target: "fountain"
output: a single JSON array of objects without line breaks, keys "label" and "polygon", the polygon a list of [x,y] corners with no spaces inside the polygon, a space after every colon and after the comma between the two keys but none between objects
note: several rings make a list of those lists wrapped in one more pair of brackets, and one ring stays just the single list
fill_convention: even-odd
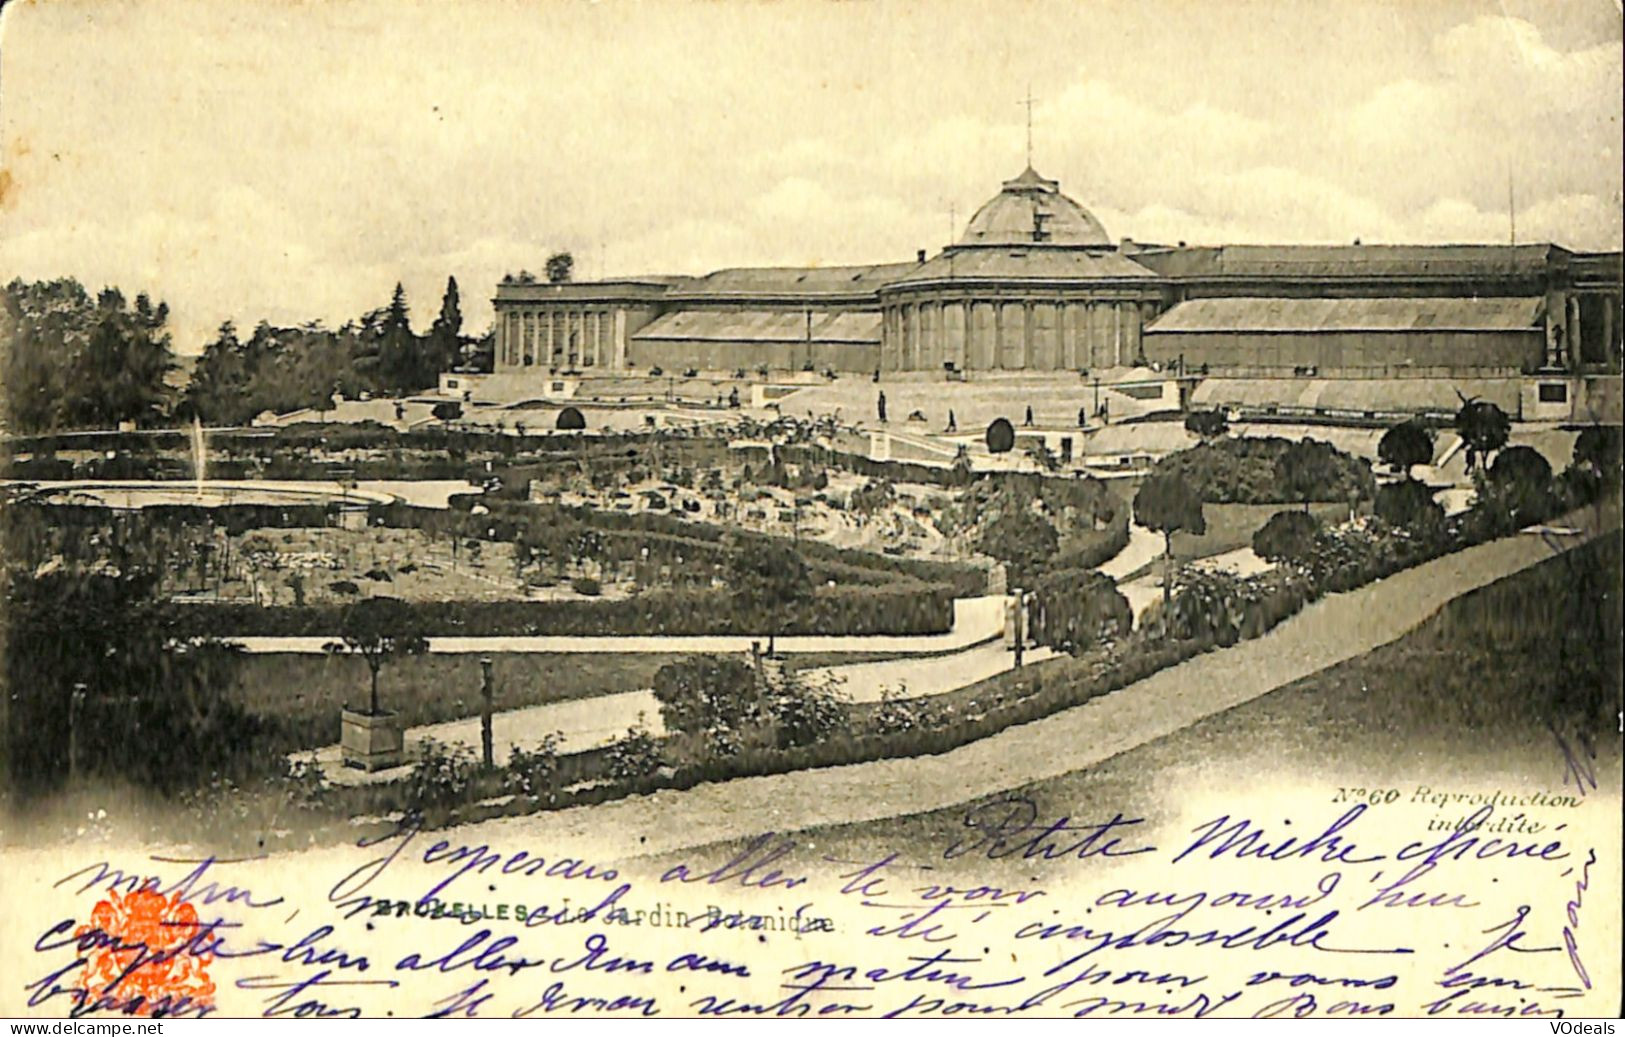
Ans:
[{"label": "fountain", "polygon": [[198,416],[194,415],[193,423],[191,431],[191,446],[194,474],[195,491],[198,498],[203,498],[207,462],[203,430]]}]

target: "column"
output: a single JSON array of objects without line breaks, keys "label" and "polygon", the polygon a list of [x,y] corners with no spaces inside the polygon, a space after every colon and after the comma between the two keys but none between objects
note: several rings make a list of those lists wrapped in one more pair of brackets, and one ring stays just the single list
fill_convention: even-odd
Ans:
[{"label": "column", "polygon": [[988,371],[995,371],[1004,366],[1004,300],[994,296],[993,303],[993,352],[988,363]]},{"label": "column", "polygon": [[946,305],[944,322],[945,328],[945,352],[942,361],[954,361],[956,368],[962,369],[966,367],[968,354],[967,343],[969,317],[967,303],[957,301]]},{"label": "column", "polygon": [[1035,365],[1035,340],[1034,323],[1035,311],[1034,304],[1030,299],[1022,302],[1023,324],[1022,351],[1021,359],[1018,368],[1022,370],[1031,370]]},{"label": "column", "polygon": [[1112,352],[1114,362],[1113,366],[1122,366],[1122,359],[1125,336],[1124,321],[1124,308],[1126,304],[1119,302],[1113,304],[1114,330],[1114,342]]},{"label": "column", "polygon": [[556,314],[553,308],[549,307],[544,311],[545,325],[544,341],[546,352],[546,365],[550,368],[555,367],[556,335]]},{"label": "column", "polygon": [[1615,353],[1615,309],[1619,304],[1618,297],[1612,296],[1603,296],[1603,338],[1605,349],[1605,361],[1612,363]]},{"label": "column", "polygon": [[1567,296],[1565,307],[1566,325],[1564,344],[1568,361],[1567,365],[1571,370],[1578,364],[1580,356],[1580,332],[1579,297],[1573,293]]}]

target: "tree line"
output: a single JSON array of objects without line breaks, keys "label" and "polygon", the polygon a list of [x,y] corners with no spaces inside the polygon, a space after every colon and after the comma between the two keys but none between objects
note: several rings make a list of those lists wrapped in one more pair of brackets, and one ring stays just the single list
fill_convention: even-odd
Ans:
[{"label": "tree line", "polygon": [[455,278],[449,278],[438,313],[425,334],[414,332],[404,288],[398,283],[389,303],[331,330],[317,321],[290,328],[263,321],[246,337],[228,320],[206,346],[184,388],[168,328],[169,308],[141,293],[131,302],[116,288],[105,288],[94,297],[74,278],[34,282],[12,280],[0,297],[0,373],[4,379],[4,424],[15,432],[34,433],[80,428],[104,428],[128,421],[147,426],[199,419],[209,424],[244,424],[261,412],[329,408],[332,395],[395,394],[434,387],[440,372],[458,367],[490,370],[491,339],[463,336],[459,290]]},{"label": "tree line", "polygon": [[167,328],[168,306],[140,293],[132,304],[117,288],[105,288],[93,298],[76,280],[66,278],[31,283],[15,280],[6,286],[0,304],[0,370],[4,383],[4,422],[14,430],[29,432],[150,420],[167,412],[175,396],[171,381],[176,365]]}]

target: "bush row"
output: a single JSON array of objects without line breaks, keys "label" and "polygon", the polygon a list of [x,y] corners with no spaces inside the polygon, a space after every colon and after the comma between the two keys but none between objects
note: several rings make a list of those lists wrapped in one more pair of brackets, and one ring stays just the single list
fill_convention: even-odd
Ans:
[{"label": "bush row", "polygon": [[[775,615],[767,615],[722,589],[656,591],[616,601],[473,601],[408,603],[415,626],[427,636],[591,636],[742,635],[765,638],[769,634],[855,635],[860,634],[917,635],[945,633],[952,628],[954,594],[949,587],[912,583],[904,588],[855,586],[817,589],[809,597],[782,605]],[[259,607],[232,603],[177,603],[173,607],[175,637],[332,636],[339,630],[345,605]]]}]

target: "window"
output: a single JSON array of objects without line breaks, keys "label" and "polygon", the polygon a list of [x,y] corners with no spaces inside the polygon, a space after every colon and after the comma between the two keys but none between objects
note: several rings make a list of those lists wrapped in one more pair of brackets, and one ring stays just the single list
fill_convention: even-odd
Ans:
[{"label": "window", "polygon": [[459,382],[455,379],[447,379],[447,389],[457,389],[459,386]]},{"label": "window", "polygon": [[1540,383],[1538,387],[1538,398],[1541,403],[1567,403],[1567,385],[1563,383]]}]

